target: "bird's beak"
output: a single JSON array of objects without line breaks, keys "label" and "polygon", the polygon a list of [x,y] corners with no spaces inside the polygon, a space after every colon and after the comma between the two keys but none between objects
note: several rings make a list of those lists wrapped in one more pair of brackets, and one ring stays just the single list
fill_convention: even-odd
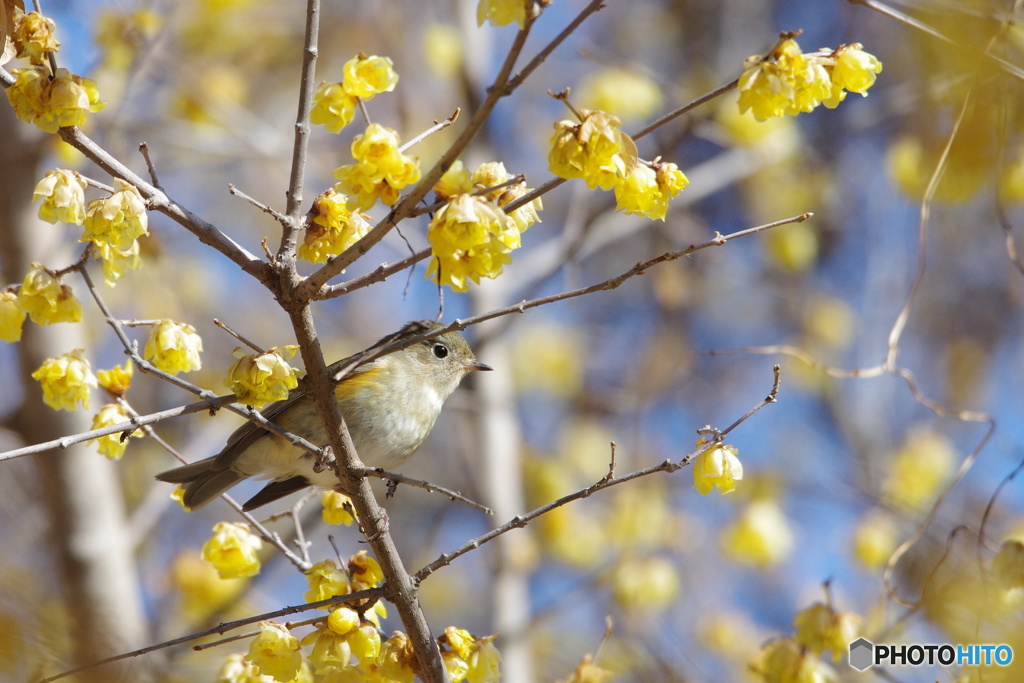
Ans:
[{"label": "bird's beak", "polygon": [[472,371],[490,371],[494,369],[492,367],[475,359],[465,362],[463,366],[467,372]]}]

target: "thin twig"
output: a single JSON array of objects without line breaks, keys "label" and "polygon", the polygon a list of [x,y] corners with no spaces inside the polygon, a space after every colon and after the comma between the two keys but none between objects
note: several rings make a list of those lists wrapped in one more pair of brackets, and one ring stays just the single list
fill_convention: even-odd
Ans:
[{"label": "thin twig", "polygon": [[605,476],[593,484],[522,515],[517,515],[503,525],[471,540],[454,550],[443,554],[429,564],[420,569],[413,577],[415,581],[421,581],[458,557],[471,551],[513,529],[522,528],[535,519],[557,508],[574,501],[588,497],[598,491],[659,472],[672,473],[686,466],[702,453],[714,447],[724,437],[768,404],[775,401],[779,384],[779,366],[775,365],[774,370],[775,376],[771,393],[753,408],[726,429],[721,431],[715,430],[716,438],[708,441],[679,461],[668,459],[658,464],[617,477]]},{"label": "thin twig", "polygon": [[250,347],[257,353],[262,355],[266,353],[266,351],[247,338],[238,333],[220,320],[215,318],[213,320],[214,324],[242,343]]},{"label": "thin twig", "polygon": [[457,107],[453,114],[447,118],[441,121],[435,121],[434,125],[414,137],[399,147],[399,152],[403,153],[431,135],[452,125],[459,117],[461,109]]},{"label": "thin twig", "polygon": [[257,200],[239,189],[233,184],[229,182],[228,187],[229,194],[236,196],[244,200],[260,210],[270,215],[276,220],[283,225],[289,223],[289,218],[267,205]]},{"label": "thin twig", "polygon": [[[493,509],[464,496],[460,492],[436,485],[430,482],[411,478],[404,475],[386,471],[379,468],[362,468],[360,472],[362,475],[376,477],[397,484],[404,484],[446,496],[453,501],[465,504],[488,515],[493,515]],[[389,493],[387,497],[393,497],[389,486]]]},{"label": "thin twig", "polygon": [[155,167],[151,159],[147,142],[143,142],[139,144],[139,150],[143,157],[146,163],[148,171],[154,187],[163,190],[159,182]]},{"label": "thin twig", "polygon": [[278,252],[278,258],[294,253],[297,229],[300,224],[300,217],[302,206],[302,195],[310,129],[309,114],[312,107],[313,94],[316,86],[315,71],[318,54],[318,43],[320,16],[320,0],[307,0],[303,55],[295,127],[295,133],[286,209],[287,221],[282,223],[283,229],[281,243]]}]

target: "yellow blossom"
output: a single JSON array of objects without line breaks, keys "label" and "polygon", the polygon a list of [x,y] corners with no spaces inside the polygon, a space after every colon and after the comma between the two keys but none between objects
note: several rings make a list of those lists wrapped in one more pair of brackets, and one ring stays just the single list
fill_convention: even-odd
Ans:
[{"label": "yellow blossom", "polygon": [[333,189],[329,189],[316,198],[310,213],[311,219],[306,228],[304,242],[298,246],[298,257],[313,263],[325,262],[329,256],[341,254],[369,232],[372,226],[357,212],[350,210],[347,205],[348,198]]},{"label": "yellow blossom", "polygon": [[472,653],[466,660],[468,665],[467,680],[473,683],[497,683],[500,679],[501,656],[493,642],[497,638],[497,634],[478,638],[474,644]]},{"label": "yellow blossom", "polygon": [[348,565],[348,570],[349,574],[353,579],[371,587],[378,585],[384,580],[384,576],[380,566],[375,559],[369,556],[366,550],[361,550],[350,557]]},{"label": "yellow blossom", "polygon": [[[737,457],[738,452],[736,448],[726,445],[718,444],[701,453],[692,463],[694,478],[694,488],[702,495],[706,495],[717,487],[720,493],[729,493],[735,489],[735,483],[743,478],[743,468]],[[706,439],[702,438],[697,442],[698,448],[706,443]]]},{"label": "yellow blossom", "polygon": [[631,139],[620,130],[621,123],[618,118],[602,111],[581,109],[579,113],[582,119],[579,125],[565,119],[555,124],[555,133],[551,140],[551,149],[548,155],[549,169],[555,175],[566,179],[583,178],[591,189],[599,187],[604,190],[610,190],[637,165],[635,149]]},{"label": "yellow blossom", "polygon": [[350,526],[355,520],[354,511],[350,499],[342,493],[329,489],[322,492],[321,496],[322,508],[322,516],[325,523],[335,525],[341,525]]},{"label": "yellow blossom", "polygon": [[504,26],[516,22],[521,28],[525,25],[526,15],[526,3],[522,0],[479,0],[477,11],[477,17],[478,25],[482,25],[485,21],[489,21],[493,26]]},{"label": "yellow blossom", "polygon": [[613,596],[622,606],[644,610],[666,608],[677,599],[680,588],[680,582],[677,570],[670,561],[661,557],[640,557],[628,555],[618,563],[611,576]]},{"label": "yellow blossom", "polygon": [[583,107],[611,112],[624,119],[643,119],[653,116],[662,105],[662,89],[655,81],[634,71],[618,67],[610,67],[589,73],[573,91],[573,99]]},{"label": "yellow blossom", "polygon": [[316,564],[306,572],[306,577],[308,588],[303,597],[306,602],[318,602],[332,597],[349,593],[350,589],[348,576],[332,560],[324,560]]},{"label": "yellow blossom", "polygon": [[222,579],[251,577],[259,573],[261,566],[258,553],[262,546],[261,538],[250,533],[248,524],[238,523],[218,522],[213,528],[214,534],[202,547],[202,558],[213,565]]},{"label": "yellow blossom", "polygon": [[170,576],[173,585],[180,594],[179,604],[182,612],[189,617],[198,621],[203,621],[235,599],[244,591],[249,582],[247,578],[227,579],[220,578],[215,568],[193,553],[182,553],[176,557],[172,564]]},{"label": "yellow blossom", "polygon": [[122,251],[131,249],[137,238],[148,234],[148,217],[146,213],[145,201],[135,186],[119,178],[114,178],[113,182],[115,190],[110,197],[93,200],[89,202],[83,226],[85,230],[80,241],[93,243],[98,246],[106,245]]},{"label": "yellow blossom", "polygon": [[380,654],[377,661],[379,673],[383,676],[399,683],[412,683],[418,667],[416,656],[408,636],[400,631],[394,631],[391,637],[382,643]]},{"label": "yellow blossom", "polygon": [[797,614],[794,619],[795,639],[816,656],[829,649],[832,653],[833,661],[837,662],[847,653],[849,644],[857,638],[860,619],[856,614],[835,612],[831,607],[821,603],[817,603]]},{"label": "yellow blossom", "polygon": [[665,220],[670,198],[676,195],[690,183],[674,163],[655,164],[654,168],[642,163],[636,165],[633,169],[616,183],[614,187],[617,209],[629,214],[641,215],[653,219]]},{"label": "yellow blossom", "polygon": [[902,511],[913,512],[921,510],[932,503],[942,487],[952,475],[957,455],[952,443],[943,434],[925,430],[915,430],[908,436],[907,440],[897,453],[887,459],[890,469],[882,485],[883,500]]},{"label": "yellow blossom", "polygon": [[580,663],[570,676],[558,683],[604,683],[612,678],[614,674],[600,667],[593,663],[593,655],[588,653],[582,659]]},{"label": "yellow blossom", "polygon": [[18,306],[18,295],[10,290],[2,290],[0,294],[0,340],[7,342],[16,342],[20,340],[24,321],[27,317],[25,312]]},{"label": "yellow blossom", "polygon": [[866,96],[869,88],[875,83],[876,75],[882,71],[882,64],[875,56],[863,51],[861,43],[839,46],[832,56],[835,62],[831,75],[834,86]]},{"label": "yellow blossom", "polygon": [[444,665],[452,682],[453,683],[460,683],[466,680],[469,670],[469,665],[464,659],[454,652],[447,650],[441,652]]},{"label": "yellow blossom", "polygon": [[358,627],[361,621],[358,613],[354,610],[348,607],[339,607],[332,610],[328,617],[327,624],[328,628],[334,633],[341,636],[346,635]]},{"label": "yellow blossom", "polygon": [[476,640],[469,631],[453,626],[449,626],[445,630],[442,640],[456,653],[465,660],[472,654],[474,644]]},{"label": "yellow blossom", "polygon": [[281,683],[286,683],[296,677],[302,663],[299,641],[282,625],[268,621],[259,622],[260,632],[250,643],[248,658],[258,667],[261,674],[270,676]]},{"label": "yellow blossom", "polygon": [[242,654],[235,653],[226,656],[225,660],[219,669],[214,683],[266,683],[269,679],[261,674],[258,667],[253,663],[246,660]]},{"label": "yellow blossom", "polygon": [[116,366],[108,370],[100,370],[96,372],[100,388],[104,389],[112,395],[119,397],[124,396],[129,388],[134,372],[134,366],[131,360],[127,359],[123,366]]},{"label": "yellow blossom", "polygon": [[11,35],[13,40],[17,58],[26,58],[34,65],[43,65],[48,54],[58,51],[60,44],[54,36],[55,24],[51,19],[33,11],[27,14],[22,9],[14,6],[14,29]]},{"label": "yellow blossom", "polygon": [[765,567],[778,563],[785,558],[793,547],[793,537],[787,519],[776,502],[769,500],[759,500],[750,504],[741,515],[725,532],[722,538],[723,551],[728,557],[741,564]]},{"label": "yellow blossom", "polygon": [[418,181],[421,175],[417,159],[399,151],[399,138],[396,132],[379,124],[370,124],[364,133],[354,137],[350,151],[357,164],[343,166],[335,170],[334,177],[339,181],[335,186],[336,191],[349,196],[348,205],[351,210],[360,211],[370,209],[378,198],[386,205],[397,203],[399,190]]},{"label": "yellow blossom", "polygon": [[122,250],[107,244],[97,244],[92,246],[91,255],[101,261],[105,284],[109,287],[113,287],[120,278],[129,270],[138,270],[141,266],[141,259],[139,255],[139,241],[134,241],[128,249]]},{"label": "yellow blossom", "polygon": [[288,365],[287,360],[294,356],[297,349],[297,345],[288,345],[280,347],[274,347],[262,354],[248,353],[243,349],[237,347],[232,354],[237,359],[228,372],[228,378],[225,383],[235,394],[239,402],[257,407],[287,398],[291,390],[297,387],[299,378],[305,373]]},{"label": "yellow blossom", "polygon": [[327,674],[338,671],[343,671],[352,667],[352,657],[351,646],[345,637],[337,634],[331,630],[318,625],[315,630],[302,639],[301,645],[314,644],[308,658],[317,674]]},{"label": "yellow blossom", "polygon": [[347,61],[343,68],[344,77],[343,82],[344,89],[349,95],[363,99],[368,100],[378,93],[393,91],[398,81],[398,76],[393,67],[393,61],[387,57],[360,55]]},{"label": "yellow blossom", "polygon": [[59,68],[51,79],[48,67],[38,66],[25,69],[16,69],[11,72],[17,76],[16,82],[7,89],[7,95],[19,119],[34,123],[45,132],[56,133],[60,127],[81,125],[85,121],[87,113],[101,110],[106,104],[99,100],[99,94],[95,82],[70,73],[67,69]]},{"label": "yellow blossom", "polygon": [[325,84],[319,87],[314,96],[313,106],[310,113],[310,122],[315,125],[324,125],[329,132],[338,133],[353,120],[358,102],[355,97],[347,92],[342,83]]},{"label": "yellow blossom", "polygon": [[433,189],[440,199],[447,200],[459,194],[470,194],[473,190],[473,177],[469,170],[465,168],[462,160],[456,160],[444,173],[435,185]]},{"label": "yellow blossom", "polygon": [[361,664],[372,662],[378,658],[381,650],[381,641],[378,629],[374,624],[365,622],[349,633],[347,639],[352,650],[352,653]]},{"label": "yellow blossom", "polygon": [[[124,454],[128,444],[127,438],[121,438],[125,435],[121,432],[116,432],[108,435],[99,437],[93,440],[97,447],[100,454],[111,460],[120,460]],[[130,417],[123,407],[118,403],[110,403],[103,406],[93,419],[91,429],[97,429],[129,421]],[[140,432],[132,431],[133,435],[141,436]]]},{"label": "yellow blossom", "polygon": [[158,369],[173,375],[183,371],[187,372],[201,369],[201,360],[199,356],[203,349],[202,341],[193,326],[168,320],[162,320],[153,325],[144,350],[144,359],[151,360]]},{"label": "yellow blossom", "polygon": [[183,508],[187,511],[190,509],[185,506],[183,498],[184,496],[185,490],[183,486],[179,485],[173,490],[169,496],[170,499],[174,501]]},{"label": "yellow blossom", "polygon": [[782,638],[769,642],[762,650],[758,669],[765,683],[833,683],[839,680],[835,671],[819,660],[816,656],[804,651],[796,641],[791,638]]},{"label": "yellow blossom", "polygon": [[48,172],[37,184],[33,192],[33,200],[43,199],[38,211],[39,218],[50,223],[67,222],[81,225],[85,218],[85,208],[84,191],[87,184],[77,172],[65,169],[58,169]]},{"label": "yellow blossom", "polygon": [[[508,185],[512,177],[501,162],[486,162],[478,166],[470,176],[473,192],[487,199],[499,207],[503,207],[531,191],[524,182]],[[508,244],[512,248],[519,248],[518,235],[536,222],[541,222],[538,213],[543,207],[539,197],[506,215],[506,223],[509,229],[506,234],[515,238]],[[481,195],[483,190],[491,190]]]},{"label": "yellow blossom", "polygon": [[885,565],[897,546],[897,530],[895,522],[889,514],[880,510],[873,510],[864,515],[859,522],[854,532],[853,543],[853,554],[862,567],[869,570],[879,570]]},{"label": "yellow blossom", "polygon": [[62,284],[59,278],[53,276],[38,264],[33,264],[25,277],[18,293],[18,305],[30,318],[35,324],[46,325],[62,322],[78,322],[82,320],[81,304],[74,296],[70,287]]},{"label": "yellow blossom", "polygon": [[103,9],[96,16],[95,43],[102,51],[102,64],[115,70],[124,71],[131,67],[137,57],[155,37],[161,27],[162,19],[158,12],[151,9],[138,11]]},{"label": "yellow blossom", "polygon": [[510,230],[504,211],[483,198],[467,194],[461,194],[454,197],[436,212],[428,227],[427,238],[431,245],[433,257],[428,268],[427,277],[433,275],[435,282],[449,285],[456,291],[466,291],[470,280],[478,284],[481,276],[493,278],[501,274],[503,265],[511,262],[510,251],[518,245],[518,231]]},{"label": "yellow blossom", "polygon": [[1005,590],[1011,590],[1024,588],[1024,542],[1016,538],[1011,538],[1003,542],[992,562],[992,573],[998,585]]},{"label": "yellow blossom", "polygon": [[43,402],[55,410],[75,410],[80,406],[89,409],[89,388],[97,386],[96,379],[91,370],[90,363],[84,356],[83,349],[77,349],[59,357],[47,359],[31,376],[40,382],[43,392]]}]

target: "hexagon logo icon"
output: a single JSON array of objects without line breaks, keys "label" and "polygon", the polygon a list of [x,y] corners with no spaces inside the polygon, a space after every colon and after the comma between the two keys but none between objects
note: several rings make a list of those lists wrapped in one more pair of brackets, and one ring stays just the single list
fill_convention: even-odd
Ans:
[{"label": "hexagon logo icon", "polygon": [[863,671],[872,665],[873,661],[873,651],[874,647],[872,643],[866,639],[862,637],[851,643],[849,647],[849,664],[859,671]]}]

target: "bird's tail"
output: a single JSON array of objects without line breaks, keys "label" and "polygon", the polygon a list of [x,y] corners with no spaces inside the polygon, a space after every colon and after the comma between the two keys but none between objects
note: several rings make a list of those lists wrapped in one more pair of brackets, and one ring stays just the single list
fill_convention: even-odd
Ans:
[{"label": "bird's tail", "polygon": [[190,511],[198,510],[246,477],[230,468],[216,468],[215,456],[157,474],[156,479],[169,483],[179,484],[184,487],[183,504]]}]

